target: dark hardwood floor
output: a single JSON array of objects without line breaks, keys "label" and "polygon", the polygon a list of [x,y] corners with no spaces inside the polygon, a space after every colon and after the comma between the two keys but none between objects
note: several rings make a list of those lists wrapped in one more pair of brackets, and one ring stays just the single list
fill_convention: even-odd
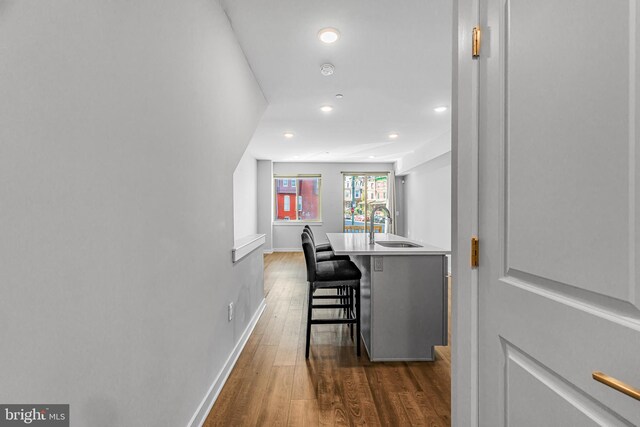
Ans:
[{"label": "dark hardwood floor", "polygon": [[306,313],[306,272],[302,253],[275,253],[265,257],[265,288],[267,306],[229,378],[205,422],[204,426],[315,426],[319,425],[428,426],[450,426],[450,347],[437,347],[437,362],[386,363],[370,363],[363,346],[363,355],[358,359],[346,325],[313,325],[312,331],[310,359],[304,360]]}]

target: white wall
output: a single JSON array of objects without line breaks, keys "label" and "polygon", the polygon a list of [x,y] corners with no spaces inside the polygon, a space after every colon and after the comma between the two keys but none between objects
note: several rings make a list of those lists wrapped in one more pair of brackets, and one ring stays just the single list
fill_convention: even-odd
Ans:
[{"label": "white wall", "polygon": [[233,191],[234,235],[236,239],[257,233],[257,211],[258,207],[257,198],[257,160],[246,150],[233,174]]},{"label": "white wall", "polygon": [[405,226],[405,205],[405,190],[403,182],[405,177],[400,176],[395,178],[395,187],[394,185],[396,205],[395,208],[396,209],[395,216],[395,234],[406,237]]},{"label": "white wall", "polygon": [[265,242],[263,249],[265,253],[269,253],[273,251],[273,228],[272,224],[273,212],[273,167],[273,162],[270,160],[258,160],[257,165],[257,170],[258,182],[257,186],[258,196],[258,206],[257,210],[258,216],[258,233],[265,234]]},{"label": "white wall", "polygon": [[[273,174],[277,175],[296,174],[322,174],[321,195],[322,224],[307,223],[312,226],[318,244],[326,240],[326,232],[343,232],[343,191],[342,172],[393,172],[393,164],[389,163],[287,163],[273,162]],[[274,250],[301,250],[300,234],[306,222],[273,225],[273,244]],[[268,203],[273,206],[273,196]],[[270,219],[274,219],[272,213]]]},{"label": "white wall", "polygon": [[402,179],[406,182],[403,185],[404,193],[403,214],[405,235],[409,238],[422,241],[449,250],[451,249],[451,151],[410,170]]},{"label": "white wall", "polygon": [[[34,0],[10,0],[0,3],[0,289],[0,403],[70,403],[72,426],[185,426],[213,382],[262,299],[262,284],[231,264],[233,237],[232,200],[232,173],[266,104],[218,1],[203,0],[127,1],[72,0],[45,2]],[[227,322],[227,302],[236,301],[235,321]]]}]

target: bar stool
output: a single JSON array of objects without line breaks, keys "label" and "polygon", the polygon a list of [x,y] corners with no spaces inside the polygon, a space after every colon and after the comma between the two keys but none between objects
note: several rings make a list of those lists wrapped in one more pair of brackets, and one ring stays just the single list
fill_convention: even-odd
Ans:
[{"label": "bar stool", "polygon": [[[360,342],[360,331],[361,327],[360,316],[360,284],[361,272],[352,261],[337,260],[317,262],[316,253],[313,242],[308,234],[303,232],[301,237],[307,270],[307,280],[309,285],[308,294],[308,309],[306,339],[305,358],[309,358],[311,324],[343,324],[356,325],[356,348],[357,356],[361,355]],[[346,317],[326,319],[313,319],[313,310],[320,309],[333,309],[341,308],[347,312]],[[318,289],[335,289],[339,292],[342,288],[348,290],[347,295],[314,295]],[[324,299],[338,299],[342,302],[338,304],[314,304],[314,300],[321,300]],[[353,340],[353,331],[350,332]]]},{"label": "bar stool", "polygon": [[306,233],[310,237],[312,245],[316,248],[316,258],[318,262],[334,260],[344,260],[349,261],[350,259],[348,255],[336,255],[333,251],[329,245],[329,250],[318,250],[312,233],[308,227],[303,230],[303,234]]},{"label": "bar stool", "polygon": [[331,251],[332,251],[332,246],[328,243],[315,244],[315,237],[313,232],[310,226],[308,225],[304,225],[304,230],[308,231],[309,234],[314,245],[316,249],[316,252]]},{"label": "bar stool", "polygon": [[[320,262],[338,260],[350,261],[349,255],[336,255],[331,248],[330,244],[326,243],[329,247],[328,251],[323,250],[319,251],[318,249],[318,245],[315,245],[315,239],[310,227],[306,225],[302,232],[305,233],[309,236],[314,247],[316,247],[316,262]],[[344,287],[337,288],[337,292],[343,304],[346,304],[347,299],[345,298],[351,295],[350,289]],[[347,310],[346,307],[343,311],[344,315],[347,316]],[[351,335],[353,332],[352,324],[350,326]]]}]

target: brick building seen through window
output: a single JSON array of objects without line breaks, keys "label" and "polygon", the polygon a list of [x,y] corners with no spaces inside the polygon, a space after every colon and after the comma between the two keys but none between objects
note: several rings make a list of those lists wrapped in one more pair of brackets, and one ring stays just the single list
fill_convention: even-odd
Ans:
[{"label": "brick building seen through window", "polygon": [[320,193],[321,187],[321,176],[308,176],[300,177],[292,176],[290,177],[278,177],[274,178],[275,193],[275,220],[284,221],[321,221]]}]

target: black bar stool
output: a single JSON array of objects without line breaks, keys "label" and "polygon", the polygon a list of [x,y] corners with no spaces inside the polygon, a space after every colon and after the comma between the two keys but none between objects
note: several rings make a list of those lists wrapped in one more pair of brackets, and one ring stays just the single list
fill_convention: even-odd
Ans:
[{"label": "black bar stool", "polygon": [[307,231],[309,234],[314,245],[316,249],[316,252],[331,251],[332,251],[332,246],[328,243],[315,244],[315,237],[313,232],[310,226],[309,225],[305,225],[303,231]]},{"label": "black bar stool", "polygon": [[[343,324],[356,325],[356,342],[357,356],[361,355],[360,344],[360,284],[361,272],[353,262],[344,260],[336,260],[317,262],[316,257],[316,251],[312,240],[309,234],[303,232],[301,236],[307,271],[307,278],[309,286],[308,295],[308,309],[306,339],[305,359],[309,357],[311,324]],[[313,319],[312,314],[314,309],[333,309],[340,308],[346,311],[346,317],[326,319]],[[347,295],[315,295],[315,290],[324,289],[348,290]],[[314,300],[322,299],[340,299],[340,304],[314,304]],[[353,329],[350,334],[353,340]]]},{"label": "black bar stool", "polygon": [[348,255],[336,255],[333,251],[329,245],[329,250],[318,250],[315,244],[315,240],[312,233],[307,225],[303,231],[310,237],[312,245],[316,248],[316,258],[317,262],[335,260],[344,260],[349,261],[350,259]]},{"label": "black bar stool", "polygon": [[[303,233],[306,233],[310,237],[312,244],[316,249],[316,262],[322,262],[327,261],[340,260],[349,261],[350,259],[348,255],[335,255],[329,243],[327,243],[329,250],[318,250],[318,245],[315,244],[315,239],[311,228],[306,224],[304,230],[303,228]],[[341,301],[346,304],[346,297],[351,294],[349,290],[345,287],[338,287],[337,292],[340,296]],[[343,311],[345,316],[347,315],[347,310],[346,307]],[[350,324],[350,330],[353,334],[352,326]]]}]

